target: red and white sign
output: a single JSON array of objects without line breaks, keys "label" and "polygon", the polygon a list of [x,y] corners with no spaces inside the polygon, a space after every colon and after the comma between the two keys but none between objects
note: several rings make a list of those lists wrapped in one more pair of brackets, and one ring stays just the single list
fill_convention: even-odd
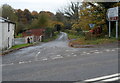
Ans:
[{"label": "red and white sign", "polygon": [[109,21],[115,21],[119,20],[118,13],[118,7],[113,7],[115,8],[109,8],[107,12],[107,16]]}]

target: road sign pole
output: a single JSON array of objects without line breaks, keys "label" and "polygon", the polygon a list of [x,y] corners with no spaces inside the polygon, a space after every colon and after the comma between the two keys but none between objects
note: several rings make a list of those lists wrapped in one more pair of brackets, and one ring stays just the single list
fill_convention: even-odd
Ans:
[{"label": "road sign pole", "polygon": [[109,20],[109,39],[111,36],[111,22]]},{"label": "road sign pole", "polygon": [[116,21],[116,39],[118,39],[118,21]]}]

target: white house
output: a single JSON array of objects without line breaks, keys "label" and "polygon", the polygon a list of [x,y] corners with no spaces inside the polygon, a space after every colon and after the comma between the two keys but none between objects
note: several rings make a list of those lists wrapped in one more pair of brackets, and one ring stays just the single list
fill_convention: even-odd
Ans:
[{"label": "white house", "polygon": [[14,35],[15,23],[14,23],[9,20],[5,19],[1,17],[0,18],[0,51],[5,50],[11,48],[14,44]]}]

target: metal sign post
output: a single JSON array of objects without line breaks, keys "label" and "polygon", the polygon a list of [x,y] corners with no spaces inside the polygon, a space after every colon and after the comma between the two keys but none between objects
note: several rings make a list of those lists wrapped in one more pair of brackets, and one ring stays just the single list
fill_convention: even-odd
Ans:
[{"label": "metal sign post", "polygon": [[116,39],[118,39],[118,19],[116,22]]},{"label": "metal sign post", "polygon": [[111,22],[109,20],[109,39],[111,36]]},{"label": "metal sign post", "polygon": [[118,14],[119,10],[118,12],[118,7],[113,7],[115,8],[109,8],[107,12],[107,19],[109,22],[109,37],[111,37],[111,25],[110,21],[116,21],[116,39],[118,39],[118,22],[119,18]]}]

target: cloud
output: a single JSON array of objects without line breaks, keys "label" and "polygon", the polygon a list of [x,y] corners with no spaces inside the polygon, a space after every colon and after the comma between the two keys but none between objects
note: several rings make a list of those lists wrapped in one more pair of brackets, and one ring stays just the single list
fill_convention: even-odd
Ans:
[{"label": "cloud", "polygon": [[8,4],[12,6],[13,8],[18,9],[30,9],[31,11],[34,10],[38,11],[45,10],[54,12],[58,9],[59,9],[64,6],[71,1],[69,0],[0,0],[0,5],[3,4]]}]

